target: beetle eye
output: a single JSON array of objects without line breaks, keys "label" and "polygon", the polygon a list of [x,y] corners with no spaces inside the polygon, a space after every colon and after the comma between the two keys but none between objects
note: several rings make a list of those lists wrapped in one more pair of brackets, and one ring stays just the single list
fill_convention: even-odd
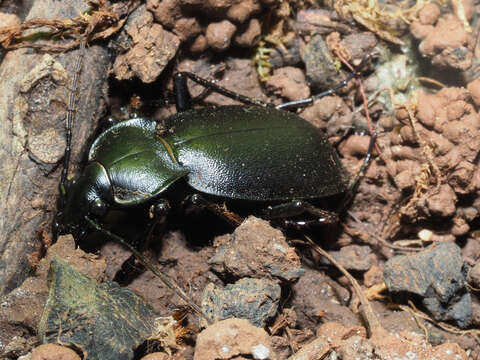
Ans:
[{"label": "beetle eye", "polygon": [[91,203],[90,210],[91,213],[97,216],[103,216],[105,213],[107,209],[107,205],[101,200],[100,199],[96,199],[95,201]]}]

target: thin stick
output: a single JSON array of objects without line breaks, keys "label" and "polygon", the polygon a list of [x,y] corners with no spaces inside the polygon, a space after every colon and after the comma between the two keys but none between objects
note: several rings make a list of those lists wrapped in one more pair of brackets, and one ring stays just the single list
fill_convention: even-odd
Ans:
[{"label": "thin stick", "polygon": [[192,301],[177,284],[174,283],[167,275],[163,273],[150,263],[136,248],[131,245],[121,237],[105,229],[96,222],[92,220],[87,216],[85,218],[89,226],[128,248],[139,262],[148,269],[154,274],[170,289],[182,299],[196,312],[201,316],[210,324],[212,323],[210,319],[201,309],[201,308]]},{"label": "thin stick", "polygon": [[369,332],[371,336],[378,335],[383,332],[385,332],[384,328],[380,325],[379,321],[372,308],[370,303],[364,294],[360,286],[356,280],[351,276],[349,272],[332,257],[324,250],[316,244],[308,236],[304,235],[308,243],[312,246],[313,250],[317,252],[321,255],[325,257],[335,266],[342,272],[352,285],[362,305],[362,309],[361,310]]},{"label": "thin stick", "polygon": [[68,172],[71,154],[71,149],[72,129],[74,120],[77,88],[80,75],[85,55],[85,40],[80,41],[80,53],[77,59],[75,66],[75,70],[72,83],[72,89],[70,93],[69,102],[67,110],[66,129],[66,145],[64,155],[64,162],[61,177],[60,184],[60,188],[61,196],[65,198],[66,192],[65,185],[66,183]]}]

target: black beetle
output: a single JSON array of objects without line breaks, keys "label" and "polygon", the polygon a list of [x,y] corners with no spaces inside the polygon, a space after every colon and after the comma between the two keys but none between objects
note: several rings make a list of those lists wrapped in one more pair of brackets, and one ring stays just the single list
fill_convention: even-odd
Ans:
[{"label": "black beetle", "polygon": [[[164,216],[170,208],[170,201],[177,203],[179,195],[170,189],[182,182],[186,182],[189,202],[216,209],[209,201],[235,200],[261,204],[265,207],[259,214],[267,218],[291,218],[305,213],[309,214],[309,221],[283,220],[284,225],[299,227],[336,220],[337,216],[313,206],[310,201],[346,192],[348,188],[348,178],[335,151],[322,132],[297,115],[282,109],[313,103],[315,99],[333,93],[348,82],[370,57],[366,56],[353,73],[335,87],[313,97],[276,106],[239,95],[189,73],[180,73],[175,76],[176,102],[178,113],[159,122],[143,118],[135,118],[121,122],[104,131],[94,142],[89,152],[87,165],[80,177],[68,184],[62,183],[64,206],[60,213],[60,232],[78,235],[85,229],[85,222],[100,219],[111,209],[128,209],[156,204],[157,215]],[[249,105],[211,107],[191,109],[191,99],[187,86],[187,78]]]},{"label": "black beetle", "polygon": [[[208,316],[173,282],[142,256],[136,247],[105,227],[106,214],[127,209],[129,214],[138,210],[154,210],[153,222],[135,239],[142,241],[143,233],[148,234],[159,219],[163,219],[170,210],[170,205],[189,204],[208,208],[232,223],[238,224],[217,202],[247,202],[247,213],[255,213],[254,209],[263,208],[258,214],[269,219],[283,219],[283,226],[305,227],[313,224],[335,222],[338,216],[314,206],[310,201],[346,192],[352,194],[353,189],[335,151],[323,133],[297,115],[282,109],[313,103],[315,99],[331,94],[345,85],[368,60],[367,55],[361,63],[346,79],[331,89],[310,98],[275,106],[234,93],[189,73],[180,73],[175,76],[174,83],[178,113],[159,122],[142,118],[134,118],[114,125],[102,133],[93,143],[88,155],[88,163],[80,177],[70,182],[67,178],[74,107],[74,90],[71,95],[67,118],[67,141],[60,190],[60,210],[57,214],[54,232],[71,233],[80,245],[89,227],[128,247],[139,261],[156,275],[199,314],[209,321]],[[210,107],[194,110],[187,86],[187,78],[228,97],[238,100],[248,105]],[[81,67],[81,56],[77,62],[73,85],[75,89]],[[363,170],[368,163],[375,138],[373,134]],[[308,213],[309,220],[297,220],[304,213]],[[124,224],[131,230],[131,217]],[[352,184],[357,183],[361,172]]]}]

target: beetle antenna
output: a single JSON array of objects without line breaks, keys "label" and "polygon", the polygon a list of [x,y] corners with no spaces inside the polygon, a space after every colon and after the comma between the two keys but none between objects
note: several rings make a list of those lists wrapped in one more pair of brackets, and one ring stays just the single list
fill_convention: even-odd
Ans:
[{"label": "beetle antenna", "polygon": [[372,56],[372,53],[368,53],[370,54],[365,55],[359,65],[355,67],[351,73],[342,81],[338,83],[329,89],[308,98],[287,102],[276,106],[277,109],[283,109],[294,108],[313,104],[314,101],[320,98],[330,95],[334,94],[340,89],[346,86],[360,71],[367,63]]},{"label": "beetle antenna", "polygon": [[67,110],[66,127],[66,145],[64,155],[63,166],[59,188],[61,197],[63,202],[65,198],[66,194],[66,184],[71,154],[71,150],[72,130],[75,112],[75,108],[77,97],[77,88],[85,54],[85,41],[83,38],[80,42],[80,52],[76,62],[75,67],[72,84],[72,88],[70,93],[69,102]]},{"label": "beetle antenna", "polygon": [[193,302],[178,285],[156,267],[151,264],[137,249],[121,237],[115,234],[104,228],[99,224],[87,216],[84,216],[89,226],[128,248],[139,262],[148,269],[161,280],[164,284],[189,305],[191,309],[198,313],[201,316],[211,325],[211,319],[202,311],[200,307]]}]

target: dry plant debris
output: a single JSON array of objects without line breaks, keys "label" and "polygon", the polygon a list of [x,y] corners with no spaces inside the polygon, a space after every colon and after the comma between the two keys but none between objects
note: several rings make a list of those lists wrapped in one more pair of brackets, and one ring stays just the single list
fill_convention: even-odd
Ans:
[{"label": "dry plant debris", "polygon": [[[4,49],[9,50],[20,48],[33,48],[47,52],[62,52],[79,46],[81,41],[81,37],[85,37],[89,41],[93,41],[99,39],[107,39],[114,33],[121,29],[130,11],[137,6],[135,1],[128,2],[126,7],[114,6],[107,6],[106,0],[97,0],[89,2],[91,9],[85,13],[77,17],[65,20],[34,19],[26,21],[18,25],[0,27],[0,43]],[[47,40],[63,39],[73,37],[74,40],[66,44],[57,43],[51,45]],[[39,40],[46,40],[41,42],[36,42]]]}]

